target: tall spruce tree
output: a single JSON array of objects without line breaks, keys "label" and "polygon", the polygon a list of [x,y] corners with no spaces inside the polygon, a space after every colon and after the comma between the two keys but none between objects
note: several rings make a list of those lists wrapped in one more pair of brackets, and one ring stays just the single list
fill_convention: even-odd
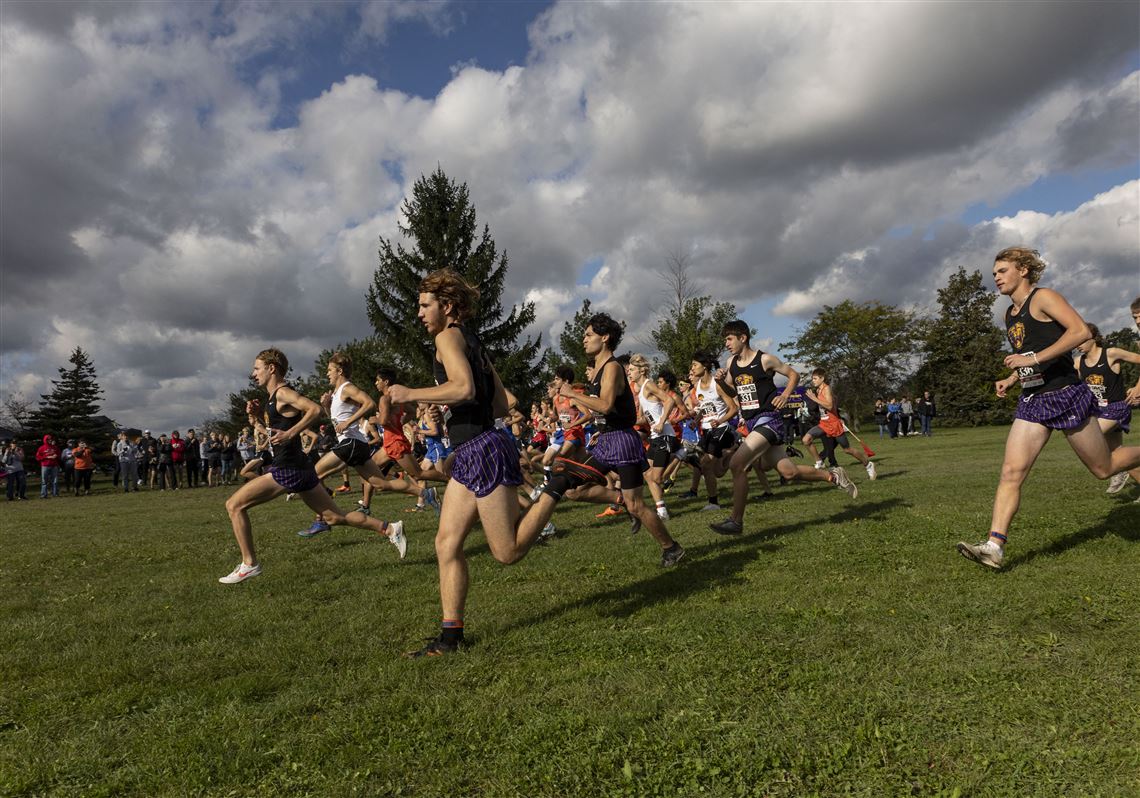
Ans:
[{"label": "tall spruce tree", "polygon": [[933,393],[939,418],[946,423],[972,426],[1009,422],[1013,398],[999,399],[994,390],[994,381],[1007,375],[1009,370],[1003,367],[1003,359],[1007,353],[1005,336],[993,321],[993,304],[997,296],[986,286],[981,271],[967,272],[963,266],[950,276],[945,287],[938,290],[939,316],[925,323],[922,336],[923,361],[912,381],[916,391],[929,391]]},{"label": "tall spruce tree", "polygon": [[85,440],[98,451],[107,451],[115,434],[114,421],[98,415],[103,392],[96,380],[97,375],[93,364],[85,351],[77,347],[69,358],[70,367],[59,367],[59,379],[52,381],[53,389],[49,394],[40,395],[43,401],[38,409],[32,413],[29,424],[39,435],[52,434],[63,440],[71,438]]},{"label": "tall spruce tree", "polygon": [[418,319],[418,285],[424,276],[439,268],[452,268],[479,289],[480,297],[471,325],[491,357],[506,387],[525,401],[538,394],[541,370],[535,367],[542,339],[519,341],[521,334],[535,319],[533,302],[515,306],[505,316],[501,298],[508,270],[508,257],[499,253],[486,225],[478,232],[475,207],[471,204],[467,184],[456,184],[439,167],[432,175],[419,177],[403,206],[406,223],[399,231],[412,242],[409,250],[401,243],[380,238],[379,263],[367,296],[367,315],[377,335],[392,352],[398,353],[394,364],[409,384],[431,384],[433,350]]}]

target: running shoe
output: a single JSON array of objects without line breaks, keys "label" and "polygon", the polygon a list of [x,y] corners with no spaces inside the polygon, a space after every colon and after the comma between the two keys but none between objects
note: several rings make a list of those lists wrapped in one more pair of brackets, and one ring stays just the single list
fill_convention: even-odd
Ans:
[{"label": "running shoe", "polygon": [[253,577],[260,575],[261,571],[260,564],[250,566],[242,562],[230,573],[226,576],[219,578],[219,582],[225,584],[236,584]]},{"label": "running shoe", "polygon": [[768,491],[751,497],[753,501],[761,501],[772,498],[775,495],[770,491]]},{"label": "running shoe", "polygon": [[556,533],[556,529],[554,523],[548,521],[539,534],[538,539],[541,540],[545,540],[553,537]]},{"label": "running shoe", "polygon": [[434,487],[427,487],[421,492],[421,496],[424,500],[426,504],[438,513],[440,510],[440,504],[436,490]]},{"label": "running shoe", "polygon": [[834,483],[839,490],[844,490],[852,498],[857,498],[858,494],[858,489],[854,482],[850,479],[843,467],[837,466],[828,469],[830,474],[834,477]]},{"label": "running shoe", "polygon": [[426,512],[427,510],[427,506],[416,504],[405,508],[404,513],[411,513]]},{"label": "running shoe", "polygon": [[405,558],[407,547],[407,540],[404,534],[402,521],[388,523],[388,529],[387,536],[390,543],[396,547],[401,560]]},{"label": "running shoe", "polygon": [[1115,494],[1121,491],[1126,485],[1130,478],[1129,472],[1126,471],[1115,474],[1110,478],[1108,487],[1106,491],[1109,494]]},{"label": "running shoe", "polygon": [[335,489],[335,493],[341,494],[352,493],[352,486],[342,484],[337,488]]},{"label": "running shoe", "polygon": [[678,497],[681,499],[692,499],[697,498],[698,494],[694,491],[690,490],[683,493]]},{"label": "running shoe", "polygon": [[719,511],[723,508],[717,503],[710,503],[701,508],[701,512],[710,512]]},{"label": "running shoe", "polygon": [[960,554],[968,559],[996,570],[1001,568],[1004,554],[1001,547],[988,539],[980,544],[970,544],[963,542],[957,543],[957,550]]},{"label": "running shoe", "polygon": [[669,512],[666,507],[657,507],[656,512],[659,518],[663,520],[670,520]]},{"label": "running shoe", "polygon": [[614,504],[610,504],[600,513],[596,514],[596,518],[602,518],[618,516],[626,512],[625,508]]},{"label": "running shoe", "polygon": [[532,502],[537,502],[542,494],[543,489],[544,485],[538,485],[530,492],[529,497]]},{"label": "running shoe", "polygon": [[662,492],[667,493],[673,487],[674,483],[673,479],[666,479],[662,484]]},{"label": "running shoe", "polygon": [[366,516],[370,516],[371,512],[370,507],[366,505],[359,499],[357,503],[356,511],[361,513]]},{"label": "running shoe", "polygon": [[309,538],[332,529],[329,525],[321,519],[316,519],[308,529],[300,531],[297,534],[302,537]]},{"label": "running shoe", "polygon": [[295,498],[297,494],[293,493],[287,493],[286,498],[285,496],[285,501],[288,502]]},{"label": "running shoe", "polygon": [[635,535],[639,532],[642,527],[642,523],[639,517],[632,514],[630,516],[631,523],[630,528],[630,534]]},{"label": "running shoe", "polygon": [[792,446],[788,445],[785,450],[786,455],[790,458],[800,458],[804,456],[799,450]]},{"label": "running shoe", "polygon": [[684,548],[678,543],[675,542],[670,548],[664,550],[662,554],[661,567],[670,567],[676,565],[685,556],[686,552]]},{"label": "running shoe", "polygon": [[824,461],[821,459],[817,459],[815,462],[813,467],[818,470],[822,470],[824,466]]},{"label": "running shoe", "polygon": [[415,658],[434,657],[457,653],[459,646],[463,643],[462,639],[454,643],[446,642],[440,637],[428,639],[426,645],[417,650],[406,652],[403,656],[410,659]]},{"label": "running shoe", "polygon": [[869,480],[873,481],[877,479],[877,471],[875,463],[869,460],[865,467]]},{"label": "running shoe", "polygon": [[718,534],[725,535],[740,535],[743,531],[742,525],[729,517],[720,522],[709,524],[711,530]]}]

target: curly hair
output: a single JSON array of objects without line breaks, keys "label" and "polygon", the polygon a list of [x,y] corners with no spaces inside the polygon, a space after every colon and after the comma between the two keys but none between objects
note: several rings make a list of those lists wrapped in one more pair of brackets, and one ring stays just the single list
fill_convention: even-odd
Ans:
[{"label": "curly hair", "polygon": [[1037,284],[1046,266],[1038,251],[1027,247],[1016,246],[1005,248],[995,256],[994,262],[1009,262],[1014,264],[1020,269],[1025,270],[1028,281],[1032,284]]}]

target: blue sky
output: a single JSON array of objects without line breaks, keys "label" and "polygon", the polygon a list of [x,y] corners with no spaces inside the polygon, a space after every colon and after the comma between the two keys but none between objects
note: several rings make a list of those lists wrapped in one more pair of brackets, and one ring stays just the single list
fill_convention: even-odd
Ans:
[{"label": "blue sky", "polygon": [[[1128,325],[1125,296],[1140,293],[1140,8],[1126,4],[411,3],[149,4],[17,3],[0,12],[0,216],[3,268],[0,302],[0,394],[35,397],[78,342],[88,347],[107,392],[105,412],[125,424],[155,428],[195,425],[219,409],[247,371],[250,354],[269,344],[283,346],[303,372],[322,349],[369,333],[363,302],[379,237],[398,239],[399,207],[415,179],[437,167],[468,186],[480,217],[512,260],[506,302],[536,302],[536,331],[550,341],[585,298],[626,320],[633,340],[645,341],[663,302],[661,273],[672,255],[688,260],[698,292],[735,302],[762,339],[785,341],[822,306],[850,298],[930,310],[938,288],[959,265],[988,270],[994,251],[1011,244],[1032,243],[1052,264],[1044,279],[1105,330]],[[84,303],[60,303],[82,285]]]}]

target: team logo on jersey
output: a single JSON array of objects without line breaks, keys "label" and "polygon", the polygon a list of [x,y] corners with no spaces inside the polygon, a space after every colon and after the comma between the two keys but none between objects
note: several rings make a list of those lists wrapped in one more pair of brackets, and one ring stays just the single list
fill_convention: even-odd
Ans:
[{"label": "team logo on jersey", "polygon": [[1010,327],[1007,332],[1007,336],[1011,344],[1016,351],[1020,351],[1025,341],[1025,327],[1023,323],[1019,321]]},{"label": "team logo on jersey", "polygon": [[1086,377],[1085,382],[1090,386],[1104,386],[1104,379],[1102,375],[1098,374],[1091,374]]}]

